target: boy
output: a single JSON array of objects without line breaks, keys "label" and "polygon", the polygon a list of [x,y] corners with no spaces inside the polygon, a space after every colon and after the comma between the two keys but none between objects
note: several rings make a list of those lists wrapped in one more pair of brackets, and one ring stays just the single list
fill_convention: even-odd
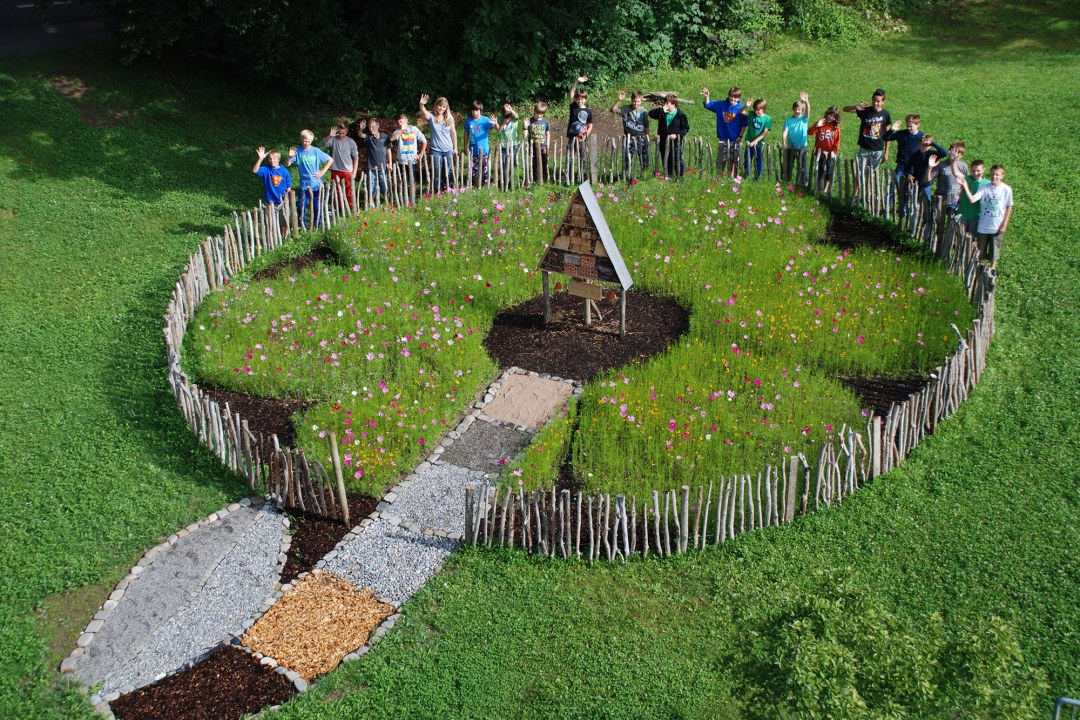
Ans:
[{"label": "boy", "polygon": [[427,140],[423,133],[414,125],[410,123],[407,114],[401,112],[397,119],[398,127],[390,137],[391,142],[396,143],[397,165],[402,172],[402,176],[407,188],[407,194],[410,204],[414,203],[420,182],[420,163],[427,149]]},{"label": "boy", "polygon": [[[961,221],[969,234],[976,235],[978,223],[981,212],[981,201],[971,202],[964,193],[962,188],[958,188],[960,192],[959,196],[958,209]],[[976,193],[990,182],[985,177],[985,163],[981,160],[976,160],[970,164],[970,174],[956,176],[958,185],[962,176],[969,188],[973,188]]]},{"label": "boy", "polygon": [[690,129],[688,118],[678,107],[678,97],[674,94],[668,94],[662,106],[649,111],[648,116],[657,120],[657,139],[660,156],[663,163],[665,174],[669,177],[681,177],[684,169],[683,152],[683,139]]},{"label": "boy", "polygon": [[586,91],[578,89],[578,84],[588,80],[587,76],[579,76],[572,85],[569,92],[570,105],[567,129],[568,147],[567,158],[569,162],[584,162],[587,157],[590,169],[590,178],[596,177],[595,158],[592,153],[587,152],[589,138],[593,130],[593,116],[592,109],[587,107],[588,95]]},{"label": "boy", "polygon": [[1001,246],[1012,214],[1013,200],[1012,188],[1004,183],[1005,170],[1002,165],[993,165],[990,174],[990,183],[981,187],[975,194],[971,193],[964,178],[960,181],[963,192],[971,202],[981,201],[981,210],[977,230],[977,240],[984,253],[984,257],[991,261],[991,270],[995,273],[1000,256]]},{"label": "boy", "polygon": [[330,168],[333,162],[332,158],[320,149],[312,146],[314,135],[310,130],[306,129],[301,132],[301,148],[291,147],[286,165],[291,166],[295,161],[298,165],[300,178],[298,212],[301,226],[306,228],[306,215],[309,193],[312,200],[312,211],[315,218],[315,227],[321,226],[319,199],[321,186],[321,179]]},{"label": "boy", "polygon": [[368,119],[366,126],[366,133],[362,132],[360,136],[365,148],[369,178],[368,192],[371,206],[377,206],[380,202],[380,198],[386,196],[388,191],[387,172],[387,166],[390,161],[390,140],[388,134],[380,132],[379,121],[373,117]]},{"label": "boy", "polygon": [[741,139],[746,123],[746,117],[741,99],[742,91],[740,87],[731,87],[726,99],[721,101],[711,101],[709,88],[702,88],[703,104],[704,108],[717,114],[716,131],[719,142],[718,155],[718,166],[724,176],[735,174],[737,162],[737,144]]},{"label": "boy", "polygon": [[930,157],[935,157],[939,160],[949,157],[949,152],[935,141],[932,135],[923,135],[920,140],[919,148],[910,159],[910,165],[913,177],[924,200],[929,204],[932,199],[932,182],[927,179],[929,168]]},{"label": "boy", "polygon": [[550,141],[550,123],[545,118],[548,107],[546,102],[541,101],[536,104],[533,117],[526,120],[524,125],[528,135],[529,142],[533,144],[534,163],[539,162],[539,169],[534,168],[533,173],[535,179],[544,182],[548,182],[548,149]]},{"label": "boy", "polygon": [[793,175],[793,165],[798,167],[798,183],[804,186],[808,185],[808,179],[806,162],[807,152],[808,119],[810,112],[808,93],[801,91],[799,100],[794,102],[792,107],[793,113],[784,123],[782,136],[783,160],[783,178],[785,182],[791,182]]},{"label": "boy", "polygon": [[937,185],[934,194],[943,198],[943,203],[949,215],[957,213],[961,193],[958,178],[968,174],[968,166],[962,159],[966,151],[966,145],[961,141],[955,141],[949,148],[949,162],[940,162],[937,156],[931,156],[928,160],[928,165],[925,180],[932,183],[936,177]]},{"label": "boy", "polygon": [[629,175],[634,156],[638,156],[642,173],[648,169],[649,157],[648,153],[649,117],[647,111],[642,107],[644,94],[637,90],[630,95],[630,105],[620,108],[618,104],[626,99],[626,92],[620,91],[617,100],[609,110],[622,118],[623,132],[624,175]]},{"label": "boy", "polygon": [[486,182],[489,177],[489,157],[490,153],[489,134],[492,128],[498,125],[495,116],[482,116],[483,103],[479,101],[474,101],[470,113],[470,117],[465,120],[464,129],[469,145],[471,173],[474,184],[478,185],[482,182]]},{"label": "boy", "polygon": [[855,183],[854,194],[859,195],[859,175],[869,169],[877,170],[883,160],[888,162],[888,144],[883,137],[884,132],[892,123],[890,113],[883,108],[885,100],[885,89],[879,88],[873,92],[871,106],[863,102],[843,107],[844,112],[855,112],[861,121],[858,143],[860,149],[856,156],[856,164],[859,170]]},{"label": "boy", "polygon": [[517,148],[521,137],[519,125],[519,116],[515,109],[508,103],[504,103],[503,110],[503,120],[498,126],[500,145],[501,168],[504,186],[509,187],[509,172],[517,168]]},{"label": "boy", "polygon": [[[753,160],[755,168],[755,180],[760,179],[763,169],[763,141],[772,128],[771,117],[766,114],[767,104],[763,98],[752,101],[753,117],[748,116],[745,150],[745,174],[749,177],[751,160]],[[746,113],[745,107],[742,112]]]},{"label": "boy", "polygon": [[920,148],[924,134],[920,131],[921,117],[916,114],[909,114],[905,119],[906,130],[899,130],[901,124],[899,120],[892,124],[883,135],[883,139],[888,142],[897,142],[896,154],[895,181],[897,189],[901,216],[908,216],[913,199],[914,185],[917,179],[915,170],[912,163]]},{"label": "boy", "polygon": [[[270,205],[279,206],[284,202],[286,195],[292,186],[291,174],[285,168],[280,166],[280,152],[274,148],[268,152],[261,146],[256,150],[258,158],[253,167],[253,173],[259,176],[263,181],[266,200]],[[265,158],[269,158],[270,167],[262,167],[262,163]]]},{"label": "boy", "polygon": [[358,167],[358,161],[359,155],[357,146],[354,140],[347,136],[348,126],[344,121],[339,121],[322,141],[323,147],[329,149],[333,162],[331,166],[332,183],[336,183],[339,179],[344,182],[344,187],[349,207],[353,209],[353,198],[352,187]]}]

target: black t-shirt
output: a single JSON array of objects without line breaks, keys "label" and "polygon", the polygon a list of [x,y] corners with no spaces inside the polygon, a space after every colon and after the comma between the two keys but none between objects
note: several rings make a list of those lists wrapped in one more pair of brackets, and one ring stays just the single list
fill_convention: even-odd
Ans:
[{"label": "black t-shirt", "polygon": [[592,109],[587,107],[581,108],[575,102],[570,105],[569,114],[569,119],[567,129],[567,137],[572,138],[584,133],[587,126],[593,122],[593,116]]},{"label": "black t-shirt", "polygon": [[885,142],[883,138],[892,122],[889,112],[885,108],[877,112],[872,106],[856,112],[861,121],[860,132],[857,144],[862,148],[872,151],[884,151]]},{"label": "black t-shirt", "polygon": [[622,108],[620,112],[623,124],[624,134],[637,137],[648,135],[649,125],[649,117],[646,108],[640,108],[636,111],[629,105]]},{"label": "black t-shirt", "polygon": [[367,134],[361,136],[361,141],[367,153],[367,163],[368,167],[382,166],[385,167],[386,161],[387,148],[390,141],[388,134],[380,132],[378,136]]}]

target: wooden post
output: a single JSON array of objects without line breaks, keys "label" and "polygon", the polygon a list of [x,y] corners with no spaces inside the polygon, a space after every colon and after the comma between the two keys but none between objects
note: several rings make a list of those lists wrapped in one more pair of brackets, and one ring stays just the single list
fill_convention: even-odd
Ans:
[{"label": "wooden post", "polygon": [[681,521],[679,541],[679,546],[680,552],[686,552],[689,544],[689,487],[683,484],[680,489],[681,493]]},{"label": "wooden post", "polygon": [[545,326],[550,322],[551,306],[550,273],[545,270],[542,274],[543,302],[543,321]]},{"label": "wooden post", "polygon": [[335,432],[331,430],[329,437],[331,456],[337,488],[339,503],[340,501],[342,519],[345,525],[349,527],[350,519],[342,469]]}]

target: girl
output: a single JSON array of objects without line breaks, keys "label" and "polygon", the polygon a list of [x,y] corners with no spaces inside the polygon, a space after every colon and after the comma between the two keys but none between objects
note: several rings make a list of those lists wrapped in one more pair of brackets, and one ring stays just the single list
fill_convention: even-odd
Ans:
[{"label": "girl", "polygon": [[436,193],[454,186],[453,158],[458,154],[458,143],[454,120],[445,97],[436,98],[433,114],[427,111],[426,106],[430,96],[426,93],[421,95],[419,103],[420,113],[428,121],[431,138],[431,153],[433,158],[435,179],[434,184]]},{"label": "girl", "polygon": [[840,145],[840,112],[838,106],[830,106],[823,117],[809,129],[809,134],[815,135],[815,151],[814,155],[817,162],[817,177],[818,191],[824,194],[829,194],[835,170],[835,161]]}]

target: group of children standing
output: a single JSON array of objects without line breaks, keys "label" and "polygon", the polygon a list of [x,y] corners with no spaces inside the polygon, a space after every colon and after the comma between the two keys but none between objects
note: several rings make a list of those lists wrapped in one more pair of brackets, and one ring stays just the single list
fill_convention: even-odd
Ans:
[{"label": "group of children standing", "polygon": [[[915,113],[894,122],[885,106],[886,93],[879,87],[870,100],[842,107],[843,112],[855,113],[860,122],[856,163],[860,169],[876,169],[889,159],[889,143],[896,143],[895,176],[902,215],[912,212],[916,192],[929,200],[938,195],[948,212],[959,217],[974,236],[986,258],[995,269],[1013,206],[1012,189],[1004,183],[1004,167],[993,165],[987,181],[985,164],[979,159],[968,165],[963,159],[967,147],[959,140],[946,149],[921,130],[921,117]],[[394,161],[418,187],[420,162],[428,151],[432,155],[436,193],[455,185],[453,158],[459,153],[454,116],[445,97],[436,98],[433,112],[428,111],[429,94],[422,94],[419,103],[420,116],[427,120],[431,141],[402,113],[392,134],[381,133],[378,120],[371,118],[362,127],[359,137],[366,150],[370,194],[375,204],[387,193],[387,166]],[[609,110],[622,118],[625,170],[636,160],[643,169],[649,166],[650,120],[656,120],[656,140],[665,174],[676,178],[685,170],[682,145],[691,125],[673,93],[664,97],[660,106],[646,111],[642,92],[631,93],[629,105],[619,106],[628,96],[623,91]],[[759,179],[763,172],[763,146],[773,127],[764,98],[742,100],[742,89],[733,86],[724,100],[712,100],[708,88],[702,88],[703,108],[715,113],[721,173],[736,175],[741,142],[743,174]],[[518,112],[508,103],[503,105],[502,119],[483,114],[483,103],[476,101],[464,123],[473,178],[480,181],[488,176],[491,131],[498,131],[503,174],[514,164],[520,142],[534,143],[547,181],[547,156],[551,132],[546,103],[538,102],[531,117],[521,122]],[[822,118],[811,124],[809,95],[802,91],[784,123],[781,136],[783,180],[808,185],[808,141],[813,135],[819,191],[829,194],[840,146],[841,107],[829,106]],[[298,165],[300,178],[299,211],[303,218],[310,194],[318,218],[319,189],[325,172],[344,182],[350,203],[359,157],[357,143],[347,136],[348,126],[340,121],[322,141],[329,154],[312,145],[315,136],[308,129],[301,132],[301,146],[290,148],[285,166]],[[589,79],[581,75],[569,88],[568,159],[585,160],[595,123],[587,92],[579,86]],[[279,205],[293,184],[278,151],[259,147],[253,172],[263,179],[267,202]]]}]

